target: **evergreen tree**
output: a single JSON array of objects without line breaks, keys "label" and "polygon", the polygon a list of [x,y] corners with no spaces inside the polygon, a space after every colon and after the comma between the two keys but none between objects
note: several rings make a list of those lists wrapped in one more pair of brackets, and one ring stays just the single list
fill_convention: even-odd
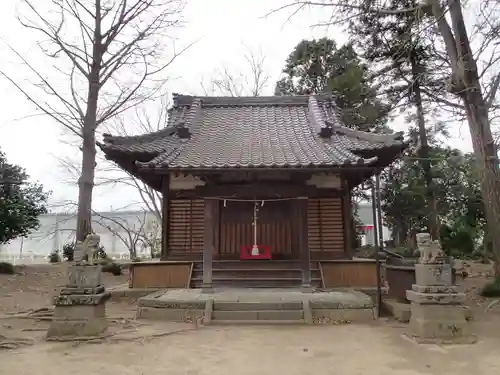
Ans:
[{"label": "evergreen tree", "polygon": [[347,126],[355,129],[372,132],[386,132],[390,131],[386,126],[389,106],[377,98],[378,92],[370,85],[368,67],[361,62],[352,45],[348,44],[338,48],[334,40],[326,38],[315,40],[303,40],[296,46],[287,59],[283,72],[283,76],[278,82],[275,90],[277,95],[299,95],[332,92],[340,112],[342,122]]},{"label": "evergreen tree", "polygon": [[38,216],[47,212],[46,203],[48,198],[48,194],[44,192],[42,186],[38,184],[28,182],[29,177],[26,173],[24,169],[19,166],[8,163],[4,154],[0,150],[0,244],[5,243],[19,236],[26,236],[32,231],[38,228],[39,224]]},{"label": "evergreen tree", "polygon": [[[426,130],[426,113],[433,107],[429,104],[434,100],[425,95],[430,92],[434,96],[445,96],[446,92],[443,83],[442,69],[438,68],[437,59],[434,50],[434,44],[430,35],[433,31],[429,27],[429,18],[414,12],[382,15],[368,12],[350,22],[350,31],[357,36],[356,43],[363,51],[363,57],[369,61],[371,66],[377,67],[373,73],[394,107],[398,107],[402,111],[413,109],[417,115],[413,118],[416,120],[419,147],[416,155],[419,159],[418,165],[423,171],[426,189],[425,201],[421,202],[428,211],[426,215],[428,222],[426,226],[433,239],[439,239],[439,222],[435,188],[433,184],[433,174],[429,157],[432,152],[430,148]],[[389,0],[388,8],[407,7],[416,7],[419,3],[415,0]],[[418,31],[425,28],[429,29],[422,34]]]}]

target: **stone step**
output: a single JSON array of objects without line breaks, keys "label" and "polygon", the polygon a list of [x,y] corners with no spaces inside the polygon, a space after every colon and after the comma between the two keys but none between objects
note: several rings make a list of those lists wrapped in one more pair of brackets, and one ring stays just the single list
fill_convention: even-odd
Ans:
[{"label": "stone step", "polygon": [[[301,267],[299,261],[290,261],[268,260],[247,260],[243,261],[239,260],[233,261],[213,261],[212,266],[213,269],[272,269],[300,269]],[[194,263],[194,267],[193,270],[202,270],[203,266],[203,262],[199,261]],[[319,263],[314,261],[310,263],[310,268],[319,270]]]},{"label": "stone step", "polygon": [[211,324],[216,325],[272,325],[301,325],[305,324],[305,320],[212,320]]},{"label": "stone step", "polygon": [[[248,277],[244,278],[238,277],[223,277],[213,276],[212,281],[213,287],[224,287],[228,286],[235,287],[264,288],[295,288],[300,287],[302,281],[300,277],[291,278],[289,277],[285,278],[275,277],[260,277],[262,278]],[[191,278],[191,288],[200,288],[202,284],[202,276],[196,276]],[[314,287],[321,287],[321,278],[312,278],[311,282]]]},{"label": "stone step", "polygon": [[303,321],[304,317],[304,314],[302,310],[265,310],[243,311],[218,311],[214,310],[212,313],[212,321],[216,321],[220,320],[225,321],[260,321],[264,320],[267,321],[271,320],[273,321],[278,320],[297,321]]},{"label": "stone step", "polygon": [[[258,269],[247,270],[229,269],[214,269],[212,272],[213,277],[230,278],[267,278],[272,277],[283,278],[300,278],[303,273],[299,270],[292,270],[280,269],[276,270]],[[202,277],[204,271],[193,271],[192,277]]]},{"label": "stone step", "polygon": [[213,302],[213,311],[258,311],[269,310],[276,311],[289,310],[302,311],[302,302]]}]

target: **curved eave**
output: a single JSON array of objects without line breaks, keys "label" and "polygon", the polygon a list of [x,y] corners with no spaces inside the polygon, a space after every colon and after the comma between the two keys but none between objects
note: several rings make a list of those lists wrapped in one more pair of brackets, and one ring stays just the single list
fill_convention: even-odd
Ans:
[{"label": "curved eave", "polygon": [[171,136],[175,133],[175,127],[170,126],[164,128],[157,131],[144,134],[132,136],[114,136],[107,133],[103,134],[103,140],[104,144],[109,145],[113,145],[117,146],[121,145],[123,146],[134,145],[146,142],[150,142],[160,138]]},{"label": "curved eave", "polygon": [[137,167],[141,170],[161,170],[180,171],[184,170],[199,171],[224,170],[259,170],[274,169],[287,170],[291,169],[296,170],[325,169],[365,168],[374,168],[378,161],[377,156],[369,159],[358,158],[357,164],[347,160],[342,164],[337,163],[321,164],[316,164],[312,163],[308,164],[242,164],[196,165],[176,166],[168,165],[164,163],[160,164],[136,162]]},{"label": "curved eave", "polygon": [[353,129],[343,126],[337,126],[335,127],[335,131],[346,136],[361,139],[370,142],[376,143],[383,144],[388,147],[393,145],[402,144],[404,143],[403,132],[398,132],[391,134],[371,133]]},{"label": "curved eave", "polygon": [[148,160],[154,159],[159,153],[158,151],[134,150],[126,149],[112,145],[108,145],[98,142],[96,142],[98,146],[105,155],[106,159],[116,162],[123,159],[129,159],[131,158],[143,161]]},{"label": "curved eave", "polygon": [[409,142],[403,142],[405,143],[396,144],[377,149],[359,150],[352,151],[357,155],[367,158],[372,157],[377,157],[378,161],[376,164],[376,168],[380,170],[387,167],[400,158],[409,145]]},{"label": "curved eave", "polygon": [[149,186],[157,191],[161,191],[162,185],[162,181],[161,176],[149,173],[146,172],[136,167],[135,163],[131,160],[121,159],[116,160],[112,160],[113,162],[127,173],[140,180]]}]

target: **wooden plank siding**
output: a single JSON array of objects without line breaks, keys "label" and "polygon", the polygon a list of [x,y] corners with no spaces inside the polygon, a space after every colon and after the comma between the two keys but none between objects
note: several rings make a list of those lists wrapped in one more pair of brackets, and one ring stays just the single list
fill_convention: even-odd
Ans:
[{"label": "wooden plank siding", "polygon": [[338,288],[342,287],[363,288],[370,287],[372,288],[377,286],[377,280],[376,265],[375,261],[346,260],[348,261],[330,261],[320,262],[321,271],[325,288]]},{"label": "wooden plank siding", "polygon": [[342,200],[340,197],[331,197],[329,198],[312,198],[308,199],[307,215],[308,225],[308,242],[312,259],[331,259],[342,258],[345,253],[345,245]]},{"label": "wooden plank siding", "polygon": [[204,199],[189,199],[177,200],[170,200],[169,211],[169,223],[168,246],[168,251],[169,255],[193,255],[202,253],[204,244]]},{"label": "wooden plank siding", "polygon": [[131,263],[129,271],[129,288],[136,288],[145,289],[152,288],[188,288],[190,280],[193,265],[192,262],[156,262],[145,262]]}]

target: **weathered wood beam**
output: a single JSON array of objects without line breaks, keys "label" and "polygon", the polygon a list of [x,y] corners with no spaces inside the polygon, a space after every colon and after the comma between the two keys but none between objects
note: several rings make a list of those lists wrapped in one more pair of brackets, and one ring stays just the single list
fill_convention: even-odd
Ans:
[{"label": "weathered wood beam", "polygon": [[161,260],[166,260],[168,257],[168,246],[169,226],[169,222],[170,192],[170,175],[166,174],[162,179],[162,189],[161,187],[162,195],[162,231],[161,229],[162,242],[161,240],[162,245],[160,257]]},{"label": "weathered wood beam", "polygon": [[307,197],[303,199],[297,199],[295,203],[295,210],[297,217],[297,224],[298,228],[297,233],[297,238],[300,254],[300,262],[302,274],[302,278],[301,287],[304,292],[312,292],[310,262],[311,264],[311,256],[308,242],[308,231],[307,210],[308,202]]},{"label": "weathered wood beam", "polygon": [[343,179],[343,185],[342,206],[341,204],[344,230],[344,252],[347,257],[351,258],[353,254],[354,226],[352,207],[351,194],[351,190],[347,179]]},{"label": "weathered wood beam", "polygon": [[276,183],[233,184],[227,184],[200,186],[191,191],[178,191],[173,194],[177,197],[208,197],[233,198],[263,199],[278,198],[292,198],[302,196],[314,197],[329,196],[341,196],[340,190],[330,189],[321,189],[311,186],[287,183]]},{"label": "weathered wood beam", "polygon": [[215,200],[205,199],[204,214],[204,236],[203,259],[203,274],[202,289],[204,293],[210,293],[212,290],[212,271],[213,255],[215,243],[214,239],[215,229],[215,223],[214,218],[215,206],[218,202]]}]

